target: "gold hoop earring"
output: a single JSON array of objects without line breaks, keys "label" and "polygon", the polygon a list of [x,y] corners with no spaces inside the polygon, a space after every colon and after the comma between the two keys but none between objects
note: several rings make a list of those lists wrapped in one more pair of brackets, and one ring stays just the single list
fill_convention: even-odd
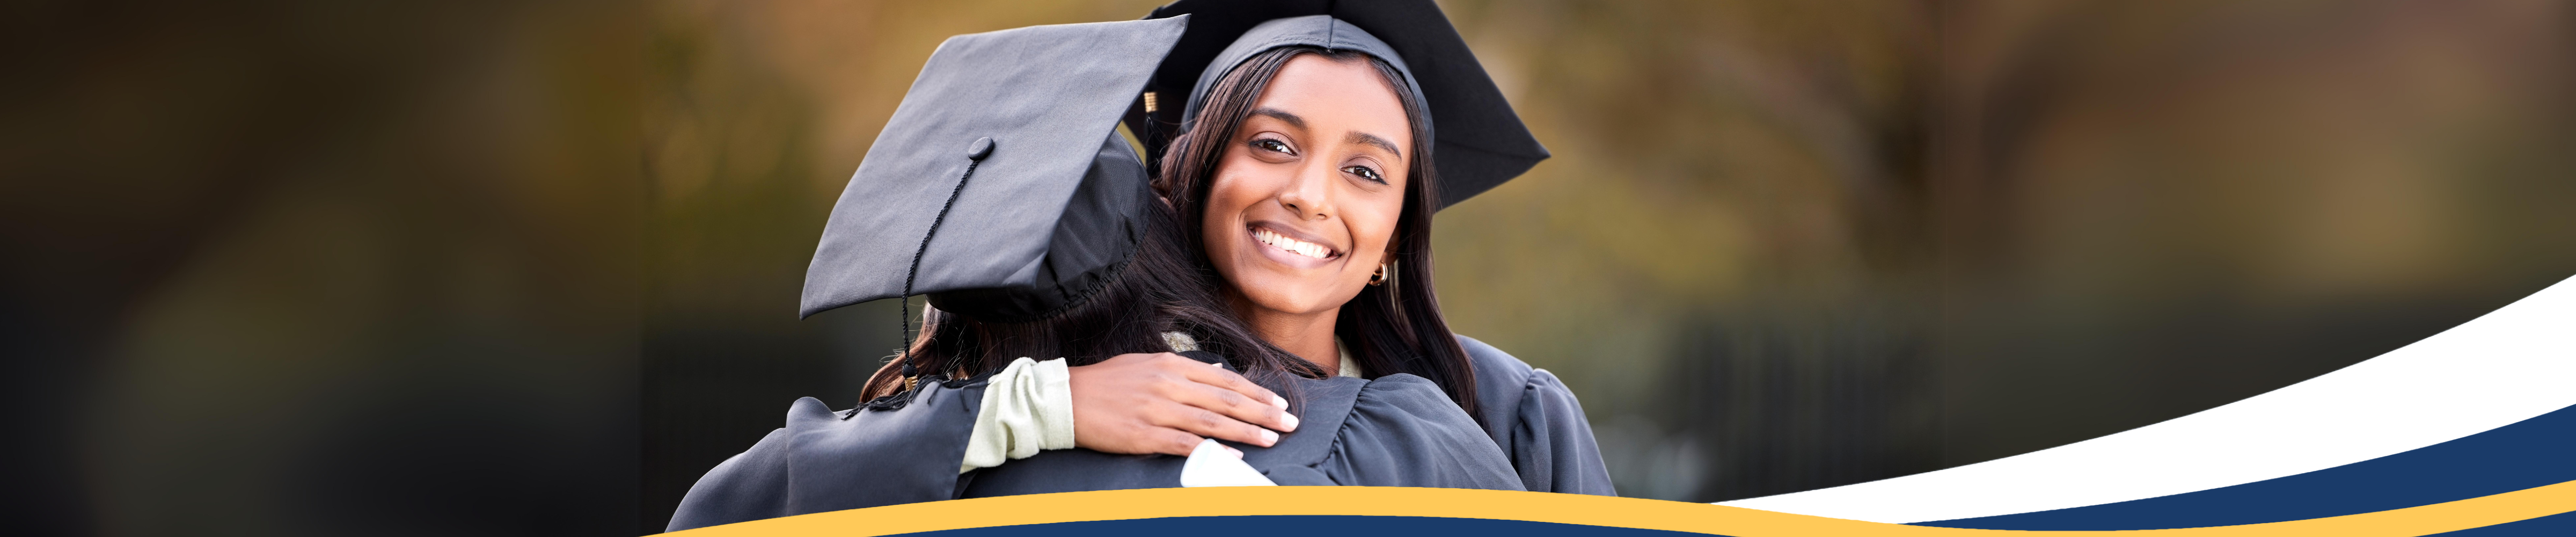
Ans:
[{"label": "gold hoop earring", "polygon": [[1378,270],[1372,276],[1366,283],[1370,286],[1377,286],[1385,282],[1388,264],[1382,263]]}]

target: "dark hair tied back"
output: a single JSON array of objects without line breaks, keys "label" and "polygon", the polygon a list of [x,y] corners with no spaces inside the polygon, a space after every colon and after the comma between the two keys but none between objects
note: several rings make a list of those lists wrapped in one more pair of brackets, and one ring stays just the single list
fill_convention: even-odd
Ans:
[{"label": "dark hair tied back", "polygon": [[[1146,226],[1136,254],[1093,294],[1049,317],[1023,322],[986,322],[925,306],[921,330],[908,349],[921,375],[929,378],[964,379],[992,374],[1018,358],[1065,359],[1073,366],[1088,365],[1122,354],[1173,351],[1161,334],[1176,331],[1190,335],[1200,349],[1224,356],[1240,374],[1295,401],[1296,397],[1288,375],[1321,376],[1320,368],[1261,340],[1225,311],[1214,272],[1193,265],[1173,210],[1162,203],[1148,203]],[[890,362],[873,375],[863,391],[865,399],[893,402],[906,392],[898,365]]]}]

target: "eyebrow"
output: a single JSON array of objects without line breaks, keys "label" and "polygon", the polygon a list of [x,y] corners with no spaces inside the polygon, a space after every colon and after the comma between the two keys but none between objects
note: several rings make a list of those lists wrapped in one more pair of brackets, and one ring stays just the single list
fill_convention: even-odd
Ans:
[{"label": "eyebrow", "polygon": [[[1345,143],[1364,144],[1374,146],[1394,154],[1398,158],[1403,158],[1403,153],[1397,146],[1387,139],[1368,133],[1354,131],[1345,136]],[[1275,118],[1301,130],[1308,128],[1302,117],[1279,109],[1263,107],[1253,110],[1250,114]]]},{"label": "eyebrow", "polygon": [[1391,153],[1397,158],[1402,158],[1402,152],[1390,141],[1376,135],[1354,131],[1347,134],[1345,138],[1345,143],[1363,144],[1375,146]]},{"label": "eyebrow", "polygon": [[1306,122],[1299,116],[1273,108],[1264,107],[1255,109],[1251,114],[1271,117],[1285,122],[1298,129],[1307,129]]}]

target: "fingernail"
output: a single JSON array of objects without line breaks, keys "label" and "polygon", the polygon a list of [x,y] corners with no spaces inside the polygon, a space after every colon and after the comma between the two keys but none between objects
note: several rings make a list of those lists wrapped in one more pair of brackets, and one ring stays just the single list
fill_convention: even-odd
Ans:
[{"label": "fingernail", "polygon": [[1237,449],[1229,447],[1225,447],[1226,451],[1239,460],[1244,457],[1244,453]]},{"label": "fingernail", "polygon": [[1284,409],[1288,408],[1288,404],[1283,397],[1274,395],[1273,402],[1274,406]]},{"label": "fingernail", "polygon": [[1275,432],[1267,430],[1262,430],[1263,445],[1266,446],[1274,445],[1279,438],[1279,435]]},{"label": "fingernail", "polygon": [[1298,426],[1300,422],[1299,418],[1293,414],[1282,413],[1281,420],[1286,431],[1294,431]]}]

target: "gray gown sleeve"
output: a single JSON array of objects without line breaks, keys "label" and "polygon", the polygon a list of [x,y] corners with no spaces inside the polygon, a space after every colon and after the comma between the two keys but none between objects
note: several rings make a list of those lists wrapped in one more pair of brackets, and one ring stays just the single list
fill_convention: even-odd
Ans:
[{"label": "gray gown sleeve", "polygon": [[814,398],[802,398],[790,406],[784,427],[770,433],[748,450],[721,463],[692,486],[665,531],[673,531],[745,521],[856,508],[951,499],[962,492],[956,461],[962,459],[985,383],[979,380],[952,387],[929,382],[903,409],[863,410],[846,420]]},{"label": "gray gown sleeve", "polygon": [[1502,452],[1434,382],[1413,375],[1398,374],[1381,377],[1363,386],[1336,434],[1337,440],[1330,453],[1314,467],[1334,484],[1349,486],[1393,486],[1525,490]]},{"label": "gray gown sleeve", "polygon": [[1478,381],[1478,404],[1489,438],[1503,449],[1526,489],[1531,491],[1603,495],[1616,495],[1589,424],[1577,398],[1561,381],[1545,370],[1536,369],[1500,350],[1469,337],[1456,336],[1473,361]]}]

